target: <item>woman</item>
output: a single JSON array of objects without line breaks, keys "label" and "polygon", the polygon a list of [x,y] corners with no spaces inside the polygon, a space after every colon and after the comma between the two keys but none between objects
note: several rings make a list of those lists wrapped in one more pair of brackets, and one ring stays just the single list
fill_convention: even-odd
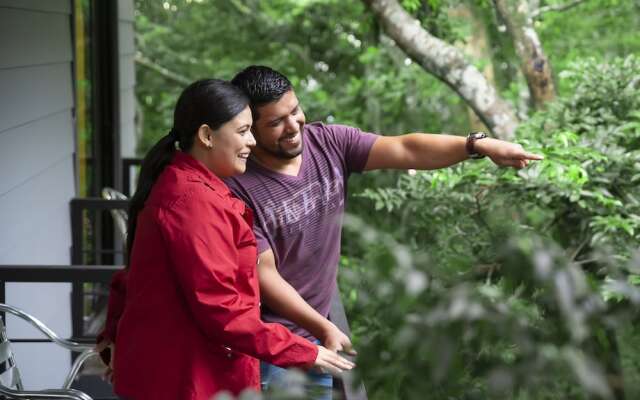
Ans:
[{"label": "woman", "polygon": [[144,160],[137,189],[130,206],[128,237],[129,258],[126,279],[126,302],[117,329],[113,378],[117,394],[128,399],[207,400],[218,391],[227,390],[235,394],[247,387],[259,390],[259,358],[277,365],[307,368],[316,366],[336,371],[352,368],[353,364],[330,351],[292,334],[281,325],[263,323],[260,319],[258,286],[256,274],[256,244],[252,229],[252,213],[242,202],[234,198],[220,178],[244,172],[247,158],[255,141],[250,131],[252,120],[247,99],[241,91],[228,82],[211,79],[193,83],[183,91],[174,110],[174,128],[152,148]]}]

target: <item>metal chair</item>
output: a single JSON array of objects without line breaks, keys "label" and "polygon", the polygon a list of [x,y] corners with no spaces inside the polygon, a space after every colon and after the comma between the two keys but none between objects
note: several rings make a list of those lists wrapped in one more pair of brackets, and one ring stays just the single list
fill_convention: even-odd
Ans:
[{"label": "metal chair", "polygon": [[71,351],[81,353],[74,362],[61,389],[31,390],[25,390],[14,358],[2,319],[0,319],[0,399],[25,399],[36,400],[55,399],[78,400],[93,400],[90,396],[83,392],[70,388],[83,363],[89,358],[97,354],[91,345],[82,344],[60,338],[51,330],[39,320],[17,308],[0,302],[0,312],[9,313],[18,317],[28,322],[49,338],[54,343]]},{"label": "metal chair", "polygon": [[[110,212],[115,222],[117,228],[124,242],[126,242],[127,232],[127,217],[128,215],[127,210],[121,209],[111,209]],[[108,187],[104,187],[101,192],[102,196],[105,200],[128,200],[128,197],[122,193],[112,188]]]}]

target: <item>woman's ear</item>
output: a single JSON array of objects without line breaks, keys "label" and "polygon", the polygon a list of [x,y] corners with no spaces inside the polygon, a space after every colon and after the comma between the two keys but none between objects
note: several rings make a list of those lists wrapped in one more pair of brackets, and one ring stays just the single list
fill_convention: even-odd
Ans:
[{"label": "woman's ear", "polygon": [[197,140],[199,144],[209,149],[213,149],[213,132],[207,124],[202,124],[198,129],[197,135]]}]

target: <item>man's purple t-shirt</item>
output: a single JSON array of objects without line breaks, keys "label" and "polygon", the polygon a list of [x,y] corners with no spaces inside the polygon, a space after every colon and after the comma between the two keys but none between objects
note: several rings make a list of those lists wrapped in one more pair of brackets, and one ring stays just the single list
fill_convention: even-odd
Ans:
[{"label": "man's purple t-shirt", "polygon": [[[303,142],[302,163],[297,176],[281,174],[270,170],[249,159],[245,173],[225,180],[233,192],[254,210],[254,230],[258,244],[259,253],[272,248],[279,274],[316,310],[326,318],[329,313],[332,295],[336,289],[336,280],[340,251],[341,229],[345,205],[347,181],[350,174],[364,170],[371,147],[378,136],[347,126],[312,123],[305,125],[302,137]],[[295,333],[312,340],[313,336],[309,332],[290,321],[274,313],[263,305],[262,316],[266,322],[279,322]]]}]

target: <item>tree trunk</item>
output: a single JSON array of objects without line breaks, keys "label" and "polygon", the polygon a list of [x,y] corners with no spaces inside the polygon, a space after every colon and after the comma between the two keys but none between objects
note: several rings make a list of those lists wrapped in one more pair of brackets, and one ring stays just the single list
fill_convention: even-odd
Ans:
[{"label": "tree trunk", "polygon": [[406,54],[426,70],[444,82],[462,97],[489,129],[498,137],[505,139],[512,139],[518,122],[513,109],[508,103],[499,97],[494,87],[482,74],[478,69],[466,61],[461,51],[449,44],[433,36],[422,27],[419,22],[405,11],[396,0],[362,0],[371,8],[385,31]]},{"label": "tree trunk", "polygon": [[542,108],[546,102],[553,100],[556,96],[551,67],[545,54],[536,31],[533,26],[533,22],[529,8],[528,0],[493,0],[496,9],[505,24],[508,31],[512,38],[517,53],[521,61],[521,69],[526,79],[533,104],[538,109]]},{"label": "tree trunk", "polygon": [[[483,75],[492,86],[496,87],[494,68],[492,61],[491,54],[490,43],[485,25],[482,20],[476,13],[472,6],[466,3],[461,3],[449,9],[448,16],[469,21],[473,34],[460,44],[456,43],[456,46],[473,59],[486,61],[484,67],[481,71]],[[467,107],[470,127],[472,131],[487,131],[488,129],[475,113],[472,108]]]}]

